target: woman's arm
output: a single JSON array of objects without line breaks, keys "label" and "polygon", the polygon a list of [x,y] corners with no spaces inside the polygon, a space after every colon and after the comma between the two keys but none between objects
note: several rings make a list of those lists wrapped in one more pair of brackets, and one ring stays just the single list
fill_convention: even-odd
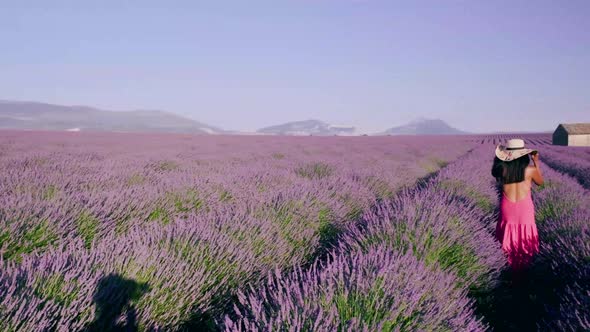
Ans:
[{"label": "woman's arm", "polygon": [[541,171],[539,159],[539,152],[532,154],[532,158],[534,167],[534,171],[532,173],[532,179],[537,185],[541,185],[544,183],[544,179]]}]

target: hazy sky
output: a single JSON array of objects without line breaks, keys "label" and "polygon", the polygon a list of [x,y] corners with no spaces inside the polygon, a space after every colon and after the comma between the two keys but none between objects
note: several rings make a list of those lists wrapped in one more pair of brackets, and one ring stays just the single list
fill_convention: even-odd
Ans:
[{"label": "hazy sky", "polygon": [[179,113],[209,124],[235,130],[251,130],[288,121],[313,118],[337,124],[352,124],[368,132],[383,130],[419,117],[440,118],[459,128],[476,132],[499,130],[552,130],[561,122],[590,121],[590,1],[378,1],[326,0],[220,1],[93,1],[22,1],[0,1],[0,99],[41,101],[69,105],[86,105],[115,110],[160,109]]}]

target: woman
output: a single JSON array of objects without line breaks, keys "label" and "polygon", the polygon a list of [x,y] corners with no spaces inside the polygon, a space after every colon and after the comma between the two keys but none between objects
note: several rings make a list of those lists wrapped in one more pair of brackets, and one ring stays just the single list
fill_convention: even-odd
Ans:
[{"label": "woman", "polygon": [[[533,256],[539,251],[539,244],[537,228],[535,222],[534,206],[531,195],[531,188],[533,182],[540,186],[544,182],[539,162],[539,153],[535,150],[525,148],[523,139],[509,139],[506,144],[497,146],[492,171],[493,175],[502,188],[502,196],[500,206],[500,214],[496,229],[496,238],[501,242],[503,251],[507,254],[509,264],[514,271],[521,271],[529,265]],[[528,155],[532,155],[533,165],[529,165],[530,159]]]}]

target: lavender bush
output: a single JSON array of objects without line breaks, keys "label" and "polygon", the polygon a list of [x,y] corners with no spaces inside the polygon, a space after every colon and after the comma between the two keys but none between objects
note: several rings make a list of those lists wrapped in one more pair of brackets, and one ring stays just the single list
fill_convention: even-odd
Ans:
[{"label": "lavender bush", "polygon": [[456,274],[460,285],[476,290],[488,289],[492,286],[505,261],[498,245],[486,228],[486,222],[492,222],[490,216],[473,205],[467,204],[456,196],[431,184],[417,191],[405,192],[387,204],[382,205],[373,213],[366,214],[360,226],[349,231],[344,239],[348,247],[365,249],[375,244],[385,244],[390,247],[405,253],[409,252],[430,266],[435,266]]},{"label": "lavender bush", "polygon": [[383,246],[369,247],[365,252],[356,251],[352,253],[332,254],[325,264],[317,262],[307,270],[298,269],[287,276],[277,273],[269,275],[266,283],[258,288],[239,293],[239,304],[235,309],[236,319],[225,317],[226,331],[274,331],[278,330],[299,331],[370,331],[417,330],[483,330],[484,326],[472,315],[472,309],[464,291],[457,289],[454,275],[430,269],[411,255],[404,255]]},{"label": "lavender bush", "polygon": [[[4,308],[1,314],[3,324],[8,324],[4,328],[9,329],[23,321],[22,317],[38,315],[39,308],[47,307],[55,309],[43,313],[43,321],[50,329],[63,330],[81,330],[93,322],[99,309],[92,310],[95,293],[102,292],[105,297],[116,297],[118,292],[98,289],[101,279],[113,274],[132,281],[144,289],[144,293],[130,300],[129,305],[133,307],[140,328],[162,330],[173,329],[189,318],[191,314],[207,312],[216,297],[224,294],[239,278],[248,279],[254,271],[255,258],[209,224],[194,221],[189,223],[180,222],[164,226],[156,225],[131,230],[128,235],[114,239],[106,239],[92,247],[92,251],[84,250],[84,242],[80,240],[77,246],[71,243],[68,247],[51,249],[40,256],[27,256],[22,263],[4,262],[2,272],[10,292],[0,298],[0,307]],[[29,302],[32,293],[37,303]],[[42,327],[37,325],[34,330]]]}]

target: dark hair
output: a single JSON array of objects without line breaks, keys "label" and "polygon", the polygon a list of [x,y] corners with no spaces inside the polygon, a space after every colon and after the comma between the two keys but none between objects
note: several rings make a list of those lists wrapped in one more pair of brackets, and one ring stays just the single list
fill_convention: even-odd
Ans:
[{"label": "dark hair", "polygon": [[496,157],[495,156],[491,172],[498,182],[502,184],[517,183],[525,180],[525,170],[530,162],[530,158],[528,154],[521,157],[511,161],[503,161]]}]

